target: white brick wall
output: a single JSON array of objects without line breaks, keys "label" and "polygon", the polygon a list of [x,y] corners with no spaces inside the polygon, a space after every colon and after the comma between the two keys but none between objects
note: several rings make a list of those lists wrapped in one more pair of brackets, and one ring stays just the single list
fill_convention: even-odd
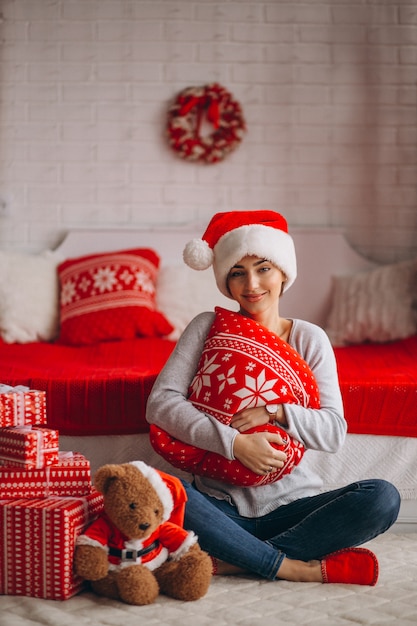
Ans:
[{"label": "white brick wall", "polygon": [[[367,256],[386,262],[409,257],[417,252],[416,149],[417,9],[415,0],[268,0],[2,0],[0,32],[0,248],[37,251],[57,244],[68,229],[75,227],[122,227],[198,222],[202,227],[216,210],[269,208],[283,211],[292,226],[343,227],[353,245]],[[221,82],[242,103],[249,130],[239,149],[217,165],[192,164],[181,160],[169,149],[163,136],[167,104],[181,88],[213,81]]]}]

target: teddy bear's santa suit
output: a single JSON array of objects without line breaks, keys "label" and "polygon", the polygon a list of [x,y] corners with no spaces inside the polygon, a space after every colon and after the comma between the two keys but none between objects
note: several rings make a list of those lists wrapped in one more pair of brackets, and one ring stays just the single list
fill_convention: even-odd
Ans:
[{"label": "teddy bear's santa suit", "polygon": [[104,512],[77,539],[77,545],[89,545],[102,548],[108,553],[109,569],[116,569],[142,563],[151,570],[155,569],[164,563],[168,558],[178,560],[197,542],[197,537],[192,531],[188,532],[182,527],[186,498],[185,490],[178,479],[148,466],[140,461],[131,463],[146,476],[157,492],[163,504],[164,510],[163,521],[153,533],[145,539],[130,539],[118,529]]}]

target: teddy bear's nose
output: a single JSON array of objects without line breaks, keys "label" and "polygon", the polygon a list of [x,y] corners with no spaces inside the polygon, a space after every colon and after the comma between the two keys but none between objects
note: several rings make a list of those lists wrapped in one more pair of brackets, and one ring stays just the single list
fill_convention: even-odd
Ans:
[{"label": "teddy bear's nose", "polygon": [[148,529],[150,526],[150,524],[148,523],[143,523],[139,525],[139,528],[144,531]]}]

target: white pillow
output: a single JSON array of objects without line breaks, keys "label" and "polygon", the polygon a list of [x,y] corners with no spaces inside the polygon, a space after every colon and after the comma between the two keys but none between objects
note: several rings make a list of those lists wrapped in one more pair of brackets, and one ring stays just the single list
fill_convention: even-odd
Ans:
[{"label": "white pillow", "polygon": [[237,310],[237,304],[234,300],[227,298],[218,290],[212,270],[198,271],[189,268],[186,264],[181,265],[162,266],[158,275],[156,301],[157,307],[169,320],[176,330],[170,335],[170,339],[177,339],[190,321],[198,314],[204,311],[213,311],[216,305],[231,310]]},{"label": "white pillow", "polygon": [[326,330],[334,346],[351,343],[361,343],[366,341],[385,342],[404,338],[416,334],[417,328],[417,258],[409,261],[388,265],[353,275],[333,277],[332,304],[326,326]]},{"label": "white pillow", "polygon": [[60,259],[57,254],[51,251],[46,251],[38,255],[22,254],[10,252],[0,251],[0,335],[6,343],[25,343],[35,341],[48,341],[54,339],[58,333],[58,287],[57,266]]}]

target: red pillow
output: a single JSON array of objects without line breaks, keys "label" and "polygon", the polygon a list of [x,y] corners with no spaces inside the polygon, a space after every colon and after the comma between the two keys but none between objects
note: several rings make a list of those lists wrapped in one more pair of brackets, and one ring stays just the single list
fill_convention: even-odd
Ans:
[{"label": "red pillow", "polygon": [[159,256],[151,249],[132,249],[91,255],[67,260],[58,266],[58,273],[60,285],[60,333],[58,341],[65,344],[84,345],[109,340],[131,339],[137,336],[151,337],[168,335],[174,329],[162,313],[156,310],[155,299],[156,280],[159,266]]}]

